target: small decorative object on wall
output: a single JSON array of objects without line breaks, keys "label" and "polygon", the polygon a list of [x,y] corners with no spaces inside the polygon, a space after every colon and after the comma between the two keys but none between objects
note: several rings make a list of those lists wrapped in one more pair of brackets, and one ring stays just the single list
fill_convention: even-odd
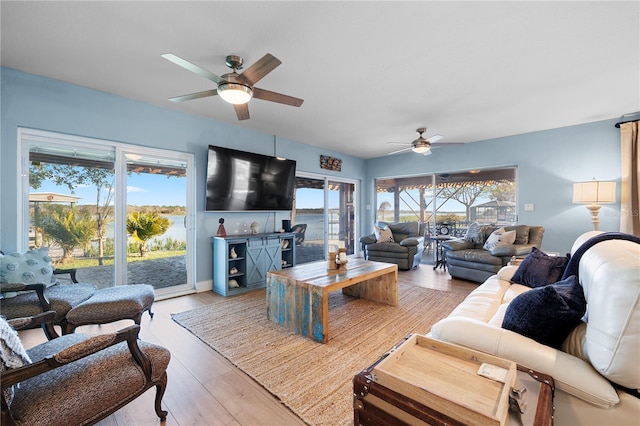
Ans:
[{"label": "small decorative object on wall", "polygon": [[226,231],[224,225],[224,218],[220,218],[219,221],[219,226],[217,231],[216,236],[221,237],[226,237]]},{"label": "small decorative object on wall", "polygon": [[320,167],[323,169],[331,170],[336,171],[341,171],[342,161],[341,159],[323,155],[320,155]]}]

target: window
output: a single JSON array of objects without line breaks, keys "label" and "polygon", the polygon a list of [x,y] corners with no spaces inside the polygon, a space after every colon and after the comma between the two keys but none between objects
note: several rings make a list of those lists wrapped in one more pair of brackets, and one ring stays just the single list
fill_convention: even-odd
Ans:
[{"label": "window", "polygon": [[463,235],[470,222],[504,225],[511,225],[517,223],[516,194],[516,167],[495,169],[475,170],[408,177],[376,179],[376,220],[389,222],[406,221],[428,222],[430,233],[437,234],[439,229],[445,224],[453,235]]},{"label": "window", "polygon": [[[47,247],[55,266],[77,268],[79,280],[104,287],[130,283],[148,282],[155,286],[157,294],[193,289],[192,260],[193,229],[187,224],[192,223],[192,192],[193,156],[189,154],[20,128],[19,137],[25,172],[22,195],[23,200],[24,246],[31,248]],[[156,277],[149,278],[151,271],[165,270]]]}]

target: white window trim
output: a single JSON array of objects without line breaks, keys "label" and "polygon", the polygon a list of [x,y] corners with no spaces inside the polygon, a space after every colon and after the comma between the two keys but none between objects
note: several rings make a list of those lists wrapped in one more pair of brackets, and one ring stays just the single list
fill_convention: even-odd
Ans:
[{"label": "white window trim", "polygon": [[[19,127],[17,131],[18,148],[17,153],[18,157],[17,162],[20,166],[21,178],[18,182],[19,201],[16,205],[17,225],[16,234],[18,245],[18,250],[23,251],[28,250],[29,210],[29,141],[40,141],[53,144],[57,143],[80,148],[90,146],[98,150],[105,147],[115,150],[116,186],[116,198],[122,201],[116,204],[116,214],[122,215],[126,213],[126,188],[118,184],[125,178],[126,168],[122,165],[125,153],[133,153],[142,155],[164,157],[185,162],[187,171],[186,182],[186,203],[187,207],[186,223],[187,253],[186,258],[187,266],[187,286],[174,286],[170,289],[172,293],[178,291],[191,290],[195,288],[195,261],[196,255],[195,222],[196,209],[195,196],[195,161],[192,153],[147,147],[102,139],[72,135],[62,133]],[[124,222],[116,221],[115,233],[123,233]],[[116,274],[119,274],[118,265],[123,263],[116,260]],[[126,254],[126,241],[120,242],[123,246]],[[156,293],[163,293],[163,289],[158,289]],[[122,254],[123,247],[117,247]]]}]

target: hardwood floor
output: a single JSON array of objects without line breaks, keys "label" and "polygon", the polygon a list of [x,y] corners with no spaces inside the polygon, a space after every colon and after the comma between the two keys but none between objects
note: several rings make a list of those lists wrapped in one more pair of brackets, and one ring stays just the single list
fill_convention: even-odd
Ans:
[{"label": "hardwood floor", "polygon": [[[172,357],[168,370],[169,381],[163,400],[163,408],[170,411],[164,425],[304,425],[305,423],[283,405],[260,385],[171,319],[171,314],[205,305],[220,297],[211,291],[158,301],[152,306],[155,315],[152,320],[146,313],[143,317],[140,335],[141,339],[162,345],[171,351]],[[440,269],[434,271],[429,264],[422,264],[419,268],[409,271],[399,271],[399,281],[413,285],[445,291],[468,293],[477,287],[476,283],[452,279],[447,272]],[[153,408],[155,387],[134,401],[98,424],[101,425],[156,425],[161,424]],[[109,325],[80,327],[77,331],[92,335],[113,331],[131,324],[131,321],[120,321]],[[45,340],[43,334],[39,329],[20,333],[26,348]]]}]

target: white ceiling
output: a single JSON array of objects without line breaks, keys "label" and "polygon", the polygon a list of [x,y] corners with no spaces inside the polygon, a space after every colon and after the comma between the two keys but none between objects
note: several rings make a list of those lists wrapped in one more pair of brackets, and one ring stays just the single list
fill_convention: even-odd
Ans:
[{"label": "white ceiling", "polygon": [[[366,158],[377,157],[398,149],[387,141],[409,142],[416,138],[415,128],[428,126],[426,137],[438,133],[446,137],[440,142],[468,142],[613,118],[640,110],[640,5],[639,1],[540,2],[501,1],[344,2],[220,2],[214,1],[110,2],[1,2],[1,62],[4,66],[104,91],[125,97]],[[297,108],[254,99],[249,104],[251,119],[239,122],[232,107],[217,96],[173,104],[166,98],[214,88],[213,83],[159,57],[169,51],[219,75],[229,71],[223,62],[228,53],[243,56],[248,66],[269,52],[283,62],[256,86],[305,99],[303,106]]]}]

